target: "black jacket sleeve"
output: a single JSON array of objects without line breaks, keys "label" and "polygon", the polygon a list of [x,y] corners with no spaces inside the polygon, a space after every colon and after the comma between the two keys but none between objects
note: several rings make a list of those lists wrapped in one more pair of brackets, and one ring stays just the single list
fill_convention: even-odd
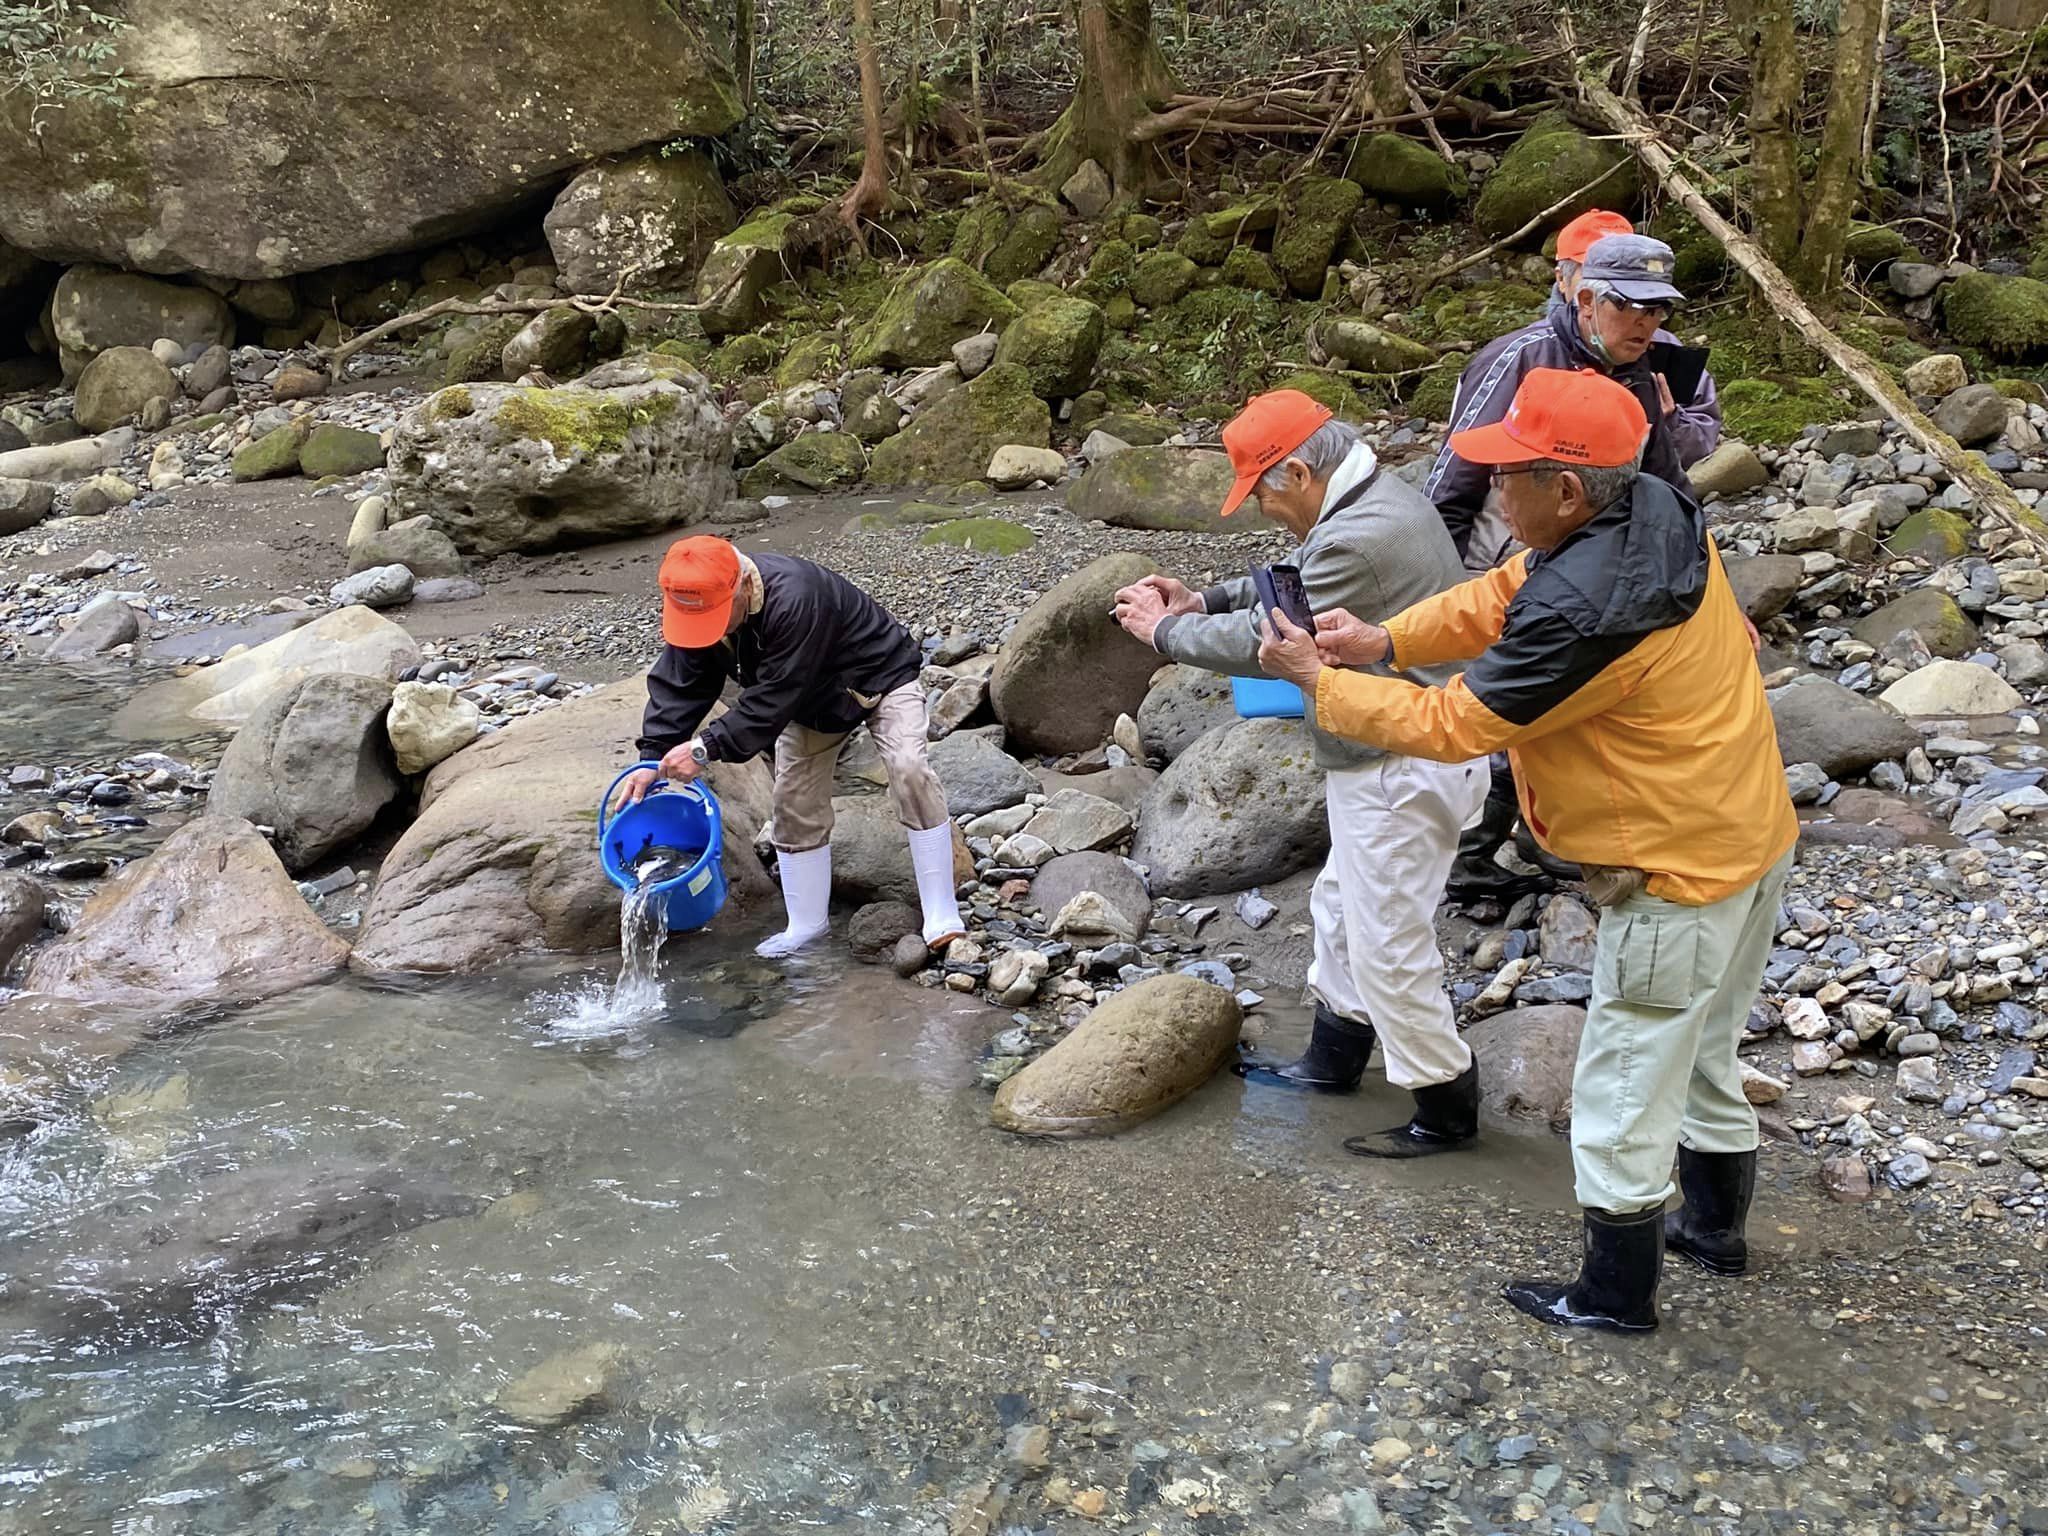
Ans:
[{"label": "black jacket sleeve", "polygon": [[807,595],[776,622],[765,626],[760,643],[760,660],[753,679],[730,710],[702,733],[703,744],[712,761],[743,762],[770,749],[778,736],[792,722],[806,693],[830,660],[826,653],[832,642],[831,626],[825,623],[818,603]]},{"label": "black jacket sleeve", "polygon": [[730,675],[731,647],[721,645],[705,649],[687,649],[666,645],[647,675],[648,698],[638,749],[642,760],[658,760],[674,747],[691,739],[716,703]]}]

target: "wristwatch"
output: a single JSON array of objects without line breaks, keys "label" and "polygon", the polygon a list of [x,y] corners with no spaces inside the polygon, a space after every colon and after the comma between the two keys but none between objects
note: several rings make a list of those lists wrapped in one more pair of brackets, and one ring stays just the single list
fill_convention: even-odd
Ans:
[{"label": "wristwatch", "polygon": [[707,766],[711,760],[707,749],[701,739],[694,739],[688,743],[689,756],[700,767]]}]

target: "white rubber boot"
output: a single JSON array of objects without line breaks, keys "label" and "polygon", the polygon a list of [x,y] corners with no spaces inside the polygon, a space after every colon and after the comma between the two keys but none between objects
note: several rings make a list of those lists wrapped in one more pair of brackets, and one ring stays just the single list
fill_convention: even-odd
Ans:
[{"label": "white rubber boot", "polygon": [[922,936],[929,947],[936,949],[955,938],[963,937],[967,931],[959,913],[955,891],[953,829],[950,823],[929,830],[908,830],[908,837],[923,916]]},{"label": "white rubber boot", "polygon": [[779,958],[788,956],[804,946],[828,934],[832,862],[830,844],[801,852],[778,851],[777,857],[787,918],[787,929],[758,945],[755,953],[764,958]]}]

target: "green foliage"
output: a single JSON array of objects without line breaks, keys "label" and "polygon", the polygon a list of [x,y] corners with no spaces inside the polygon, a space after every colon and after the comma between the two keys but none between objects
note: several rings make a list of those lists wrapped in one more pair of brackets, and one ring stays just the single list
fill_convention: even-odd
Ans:
[{"label": "green foliage", "polygon": [[129,84],[123,71],[110,66],[118,35],[128,24],[76,0],[0,0],[0,97],[26,92],[33,102],[28,118],[35,133],[43,133],[47,111],[70,102],[117,103]]},{"label": "green foliage", "polygon": [[1160,404],[1217,398],[1242,399],[1265,388],[1275,359],[1301,357],[1305,350],[1304,330],[1315,311],[1312,306],[1278,302],[1266,293],[1226,286],[1196,291],[1169,306],[1149,312],[1129,337],[1112,335],[1104,347],[1098,375],[1115,400]]}]

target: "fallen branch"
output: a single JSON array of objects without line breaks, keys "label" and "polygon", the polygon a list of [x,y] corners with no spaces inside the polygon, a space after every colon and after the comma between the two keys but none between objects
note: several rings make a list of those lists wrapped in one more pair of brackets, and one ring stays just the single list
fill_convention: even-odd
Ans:
[{"label": "fallen branch", "polygon": [[1572,203],[1594,191],[1629,163],[1623,158],[1599,175],[1535,215],[1518,229],[1486,246],[1446,264],[1426,275],[1414,290],[1417,295],[1423,294],[1446,279],[1488,258],[1500,250],[1513,245],[1542,227],[1547,220]]},{"label": "fallen branch", "polygon": [[1734,227],[1677,166],[1675,157],[1643,115],[1591,76],[1582,74],[1578,85],[1587,103],[1627,141],[1664,187],[1718,241],[1787,321],[1906,432],[1922,450],[1940,460],[1952,478],[1969,490],[1982,510],[2047,554],[2048,540],[2008,484],[1927,417],[1875,359],[1843,340],[1818,318],[1783,272],[1760,247]]}]

